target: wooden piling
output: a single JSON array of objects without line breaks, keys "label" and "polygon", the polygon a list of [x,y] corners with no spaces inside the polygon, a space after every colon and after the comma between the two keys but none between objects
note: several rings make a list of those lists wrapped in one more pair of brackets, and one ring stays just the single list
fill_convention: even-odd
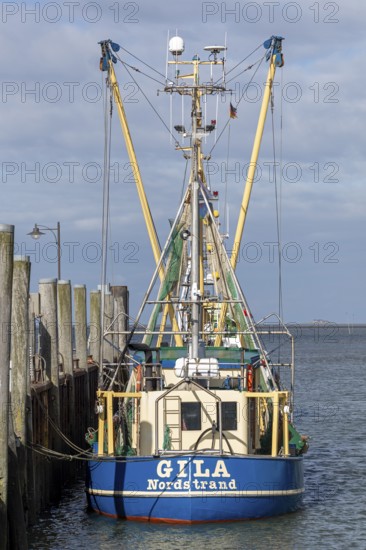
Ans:
[{"label": "wooden piling", "polygon": [[87,364],[87,323],[86,300],[86,285],[74,285],[74,303],[75,335],[75,356],[79,361],[79,368],[85,369]]},{"label": "wooden piling", "polygon": [[46,366],[46,376],[51,382],[54,388],[53,395],[53,404],[51,413],[51,417],[59,426],[59,404],[58,391],[55,390],[59,385],[59,363],[58,340],[57,309],[57,300],[56,279],[47,279],[39,280],[39,286],[41,309],[40,334],[40,355],[44,358]]},{"label": "wooden piling", "polygon": [[57,285],[57,308],[58,330],[58,351],[63,367],[63,372],[72,376],[73,372],[73,359],[72,336],[72,315],[71,292],[71,288],[70,281],[64,280],[58,280]]},{"label": "wooden piling", "polygon": [[39,352],[38,347],[39,334],[36,333],[35,327],[36,319],[40,318],[40,293],[29,293],[29,356],[30,378],[30,382],[34,383],[38,381],[37,376],[38,378],[40,374],[38,370],[40,369],[38,353]]},{"label": "wooden piling", "polygon": [[[60,415],[61,429],[71,440],[75,440],[75,395],[73,365],[73,347],[72,324],[72,310],[71,285],[69,280],[58,280],[57,285],[57,309],[58,331],[58,343],[60,360],[63,366],[63,373],[65,377],[65,385],[68,385],[68,390],[65,394],[67,411],[60,411]],[[68,448],[63,449],[68,452]]]},{"label": "wooden piling", "polygon": [[0,319],[1,327],[0,350],[0,527],[0,549],[7,548],[8,538],[7,520],[8,492],[8,447],[9,425],[9,382],[10,360],[10,337],[12,294],[13,261],[14,247],[14,225],[0,224]]},{"label": "wooden piling", "polygon": [[29,362],[29,313],[28,302],[30,275],[30,261],[28,256],[14,256],[13,281],[12,314],[11,353],[12,368],[11,385],[11,405],[14,429],[17,440],[16,452],[17,456],[18,478],[22,502],[25,510],[27,509],[27,444],[28,436],[27,431],[29,408],[27,400],[28,379],[30,375]]},{"label": "wooden piling", "polygon": [[[59,384],[59,365],[58,342],[57,307],[57,292],[56,279],[40,279],[39,286],[41,310],[40,331],[40,354],[44,358],[46,367],[46,375],[51,384],[49,392],[48,412],[52,421],[60,428],[60,407]],[[60,487],[53,483],[53,477],[60,477],[61,470],[56,463],[52,469],[48,467],[48,474],[45,480],[48,486],[45,489],[45,495],[48,493],[50,500],[54,500],[58,498],[60,493]],[[61,439],[54,429],[50,428],[49,433],[48,444],[48,448],[58,451],[62,450]]]},{"label": "wooden piling", "polygon": [[[129,311],[129,305],[128,286],[111,286],[111,291],[114,298],[114,314],[116,318],[116,328],[120,333],[127,330],[129,323],[128,319]],[[117,344],[120,350],[122,351],[126,343],[127,339],[127,334],[119,334]]]},{"label": "wooden piling", "polygon": [[101,295],[100,290],[96,291],[95,290],[90,292],[90,318],[89,349],[90,354],[92,355],[94,360],[99,366],[101,365],[100,356],[101,329],[100,325],[101,315]]},{"label": "wooden piling", "polygon": [[19,466],[18,453],[18,444],[16,440],[16,436],[14,431],[13,414],[9,414],[9,430],[8,453],[9,466],[8,483],[8,523],[9,527],[8,538],[8,542],[9,548],[22,550],[27,548],[26,522],[24,509],[26,505],[22,497],[21,478],[19,474],[21,473]]},{"label": "wooden piling", "polygon": [[[110,330],[111,331],[116,330],[113,322],[114,318],[114,300],[113,296],[110,292],[106,292],[104,299],[104,331]],[[108,334],[103,342],[103,361],[110,363],[114,363],[114,357],[117,353],[113,346],[114,342],[114,335]]]},{"label": "wooden piling", "polygon": [[84,385],[86,407],[83,412],[83,417],[86,429],[91,424],[90,405],[91,397],[94,401],[94,396],[90,396],[90,385],[89,368],[87,362],[87,321],[86,298],[86,285],[74,285],[74,299],[75,343],[75,357],[78,361],[78,365],[80,369],[84,369],[86,373],[86,379]]},{"label": "wooden piling", "polygon": [[[26,419],[27,425],[26,430],[28,442],[33,442],[33,417],[32,394],[32,383],[36,382],[35,363],[36,365],[35,356],[38,350],[37,345],[37,336],[35,328],[35,320],[40,314],[40,297],[39,293],[30,293],[28,305],[28,366],[26,406]],[[32,525],[36,522],[38,505],[36,497],[35,471],[36,467],[36,460],[40,457],[28,447],[27,452],[27,521],[28,525]]]}]

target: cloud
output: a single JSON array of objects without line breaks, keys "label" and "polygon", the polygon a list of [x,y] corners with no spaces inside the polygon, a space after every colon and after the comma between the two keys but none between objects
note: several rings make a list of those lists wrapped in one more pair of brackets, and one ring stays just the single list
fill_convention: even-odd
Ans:
[{"label": "cloud", "polygon": [[[358,284],[352,284],[339,294],[345,277],[357,282],[358,273],[366,268],[359,251],[364,250],[363,233],[365,195],[363,157],[366,144],[363,126],[365,78],[362,69],[364,45],[363,18],[365,7],[352,0],[346,8],[335,3],[280,3],[271,19],[268,6],[258,2],[259,10],[246,11],[241,3],[193,2],[151,3],[144,0],[130,6],[119,4],[101,4],[100,20],[91,22],[99,14],[81,2],[72,17],[62,2],[60,21],[50,22],[58,14],[40,3],[39,23],[29,14],[18,12],[3,19],[0,43],[6,64],[2,76],[3,123],[1,132],[2,180],[1,223],[15,223],[17,242],[32,255],[32,290],[36,289],[38,278],[56,274],[56,264],[35,251],[33,242],[26,235],[36,221],[52,227],[60,220],[63,242],[79,242],[72,258],[66,245],[63,258],[63,276],[95,288],[100,280],[100,262],[85,258],[85,245],[101,242],[103,145],[103,75],[99,70],[99,40],[110,37],[164,74],[167,32],[175,33],[175,28],[186,40],[186,56],[204,55],[203,47],[210,43],[228,43],[228,68],[232,67],[274,33],[284,34],[285,67],[277,72],[274,111],[277,162],[282,158],[282,200],[284,243],[297,242],[303,253],[300,262],[285,261],[285,279],[289,292],[285,314],[295,320],[329,317],[340,321],[348,303],[355,303],[355,318],[362,319]],[[161,242],[169,231],[168,218],[173,218],[181,193],[185,163],[159,118],[152,112],[128,73],[116,66],[147,193]],[[111,263],[114,278],[131,286],[132,310],[137,305],[154,266],[134,182],[130,182],[128,161],[115,109],[112,134],[111,225],[112,243],[119,243]],[[243,256],[237,270],[257,317],[276,307],[276,265],[264,243],[276,240],[271,119],[269,112],[260,158],[261,178],[255,183],[243,243],[259,243],[263,254],[257,263]],[[232,240],[260,105],[249,93],[262,90],[267,68],[263,65],[253,80],[254,84],[238,105],[238,119],[230,124],[230,141],[224,133],[211,158],[219,170],[209,180],[220,193],[220,209],[224,213],[225,179],[228,184]],[[169,96],[155,94],[161,86],[132,70],[131,74],[144,89],[169,128],[181,120],[181,101],[175,101],[172,120],[169,115]],[[330,241],[339,244],[338,265],[313,261],[317,242],[322,260],[330,250],[324,248]],[[237,103],[254,69],[230,82]],[[217,118],[220,131],[227,120],[229,99],[217,102],[222,112]],[[327,300],[327,314],[322,313],[324,290],[331,274],[332,299]],[[140,62],[121,49],[120,58],[141,69]],[[216,102],[207,111],[207,118],[216,118]],[[257,60],[265,52],[261,47],[252,59]],[[136,242],[137,251],[122,248]],[[142,70],[161,78],[142,64]],[[230,15],[237,3],[241,12]],[[228,149],[232,158],[226,167]],[[186,121],[190,109],[185,105]],[[279,186],[281,170],[277,173]]]}]

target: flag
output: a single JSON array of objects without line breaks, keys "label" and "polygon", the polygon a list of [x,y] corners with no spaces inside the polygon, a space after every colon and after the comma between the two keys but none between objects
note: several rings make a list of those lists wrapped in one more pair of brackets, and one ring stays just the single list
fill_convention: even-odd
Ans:
[{"label": "flag", "polygon": [[234,119],[237,118],[237,109],[233,106],[231,102],[230,103],[230,118]]}]

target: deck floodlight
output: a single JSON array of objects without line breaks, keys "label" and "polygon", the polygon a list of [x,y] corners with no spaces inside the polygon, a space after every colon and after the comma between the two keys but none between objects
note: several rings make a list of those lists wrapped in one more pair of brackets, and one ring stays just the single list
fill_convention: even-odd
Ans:
[{"label": "deck floodlight", "polygon": [[181,125],[177,125],[173,127],[175,128],[174,129],[179,133],[186,133],[185,127]]},{"label": "deck floodlight", "polygon": [[187,240],[191,235],[190,231],[187,229],[183,229],[185,230],[182,230],[180,234],[182,239],[185,240]]}]

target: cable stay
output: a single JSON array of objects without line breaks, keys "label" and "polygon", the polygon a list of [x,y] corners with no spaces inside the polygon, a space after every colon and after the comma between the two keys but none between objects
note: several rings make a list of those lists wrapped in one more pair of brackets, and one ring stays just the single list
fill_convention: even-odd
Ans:
[{"label": "cable stay", "polygon": [[[112,117],[113,109],[112,96],[108,87],[106,85],[104,97],[105,98],[104,107],[104,161],[103,184],[103,197],[102,220],[102,251],[101,274],[101,300],[100,319],[101,333],[103,336],[100,340],[100,357],[103,358],[103,350],[105,326],[105,304],[107,265],[108,235],[109,225],[109,210],[110,206],[109,202],[110,180],[111,139]],[[102,377],[102,371],[98,374]],[[100,382],[103,380],[100,377]]]},{"label": "cable stay", "polygon": [[[280,123],[280,181],[278,184],[277,175],[276,140],[275,131],[275,117],[274,119],[275,103],[274,90],[272,90],[271,97],[271,111],[272,133],[273,163],[274,185],[275,200],[276,222],[277,247],[278,265],[278,314],[279,320],[283,318],[283,303],[282,280],[282,233],[281,229],[282,199],[282,141],[283,119],[283,103],[282,92],[281,94]],[[279,335],[278,356],[279,358],[281,354],[281,340]],[[283,73],[281,73],[281,80],[283,77]],[[281,81],[281,91],[282,89],[282,80]]]},{"label": "cable stay", "polygon": [[[260,67],[265,57],[262,57],[262,58],[259,63],[257,69],[256,69],[248,83],[247,83],[245,88],[238,101],[234,107],[237,109],[243,98],[245,94],[245,93],[252,82]],[[225,124],[220,133],[209,152],[209,155],[211,155],[219,141],[222,136],[227,128],[231,120],[230,114]]]},{"label": "cable stay", "polygon": [[130,55],[138,61],[153,71],[160,76],[165,80],[166,76],[160,72],[152,66],[147,63],[132,53],[122,46],[120,46],[120,49],[124,51]]},{"label": "cable stay", "polygon": [[173,139],[175,144],[175,148],[179,147],[179,143],[177,139],[171,131],[170,129],[156,109],[136,80],[129,71],[125,65],[125,67],[126,71],[129,75],[140,91],[151,108]]}]

